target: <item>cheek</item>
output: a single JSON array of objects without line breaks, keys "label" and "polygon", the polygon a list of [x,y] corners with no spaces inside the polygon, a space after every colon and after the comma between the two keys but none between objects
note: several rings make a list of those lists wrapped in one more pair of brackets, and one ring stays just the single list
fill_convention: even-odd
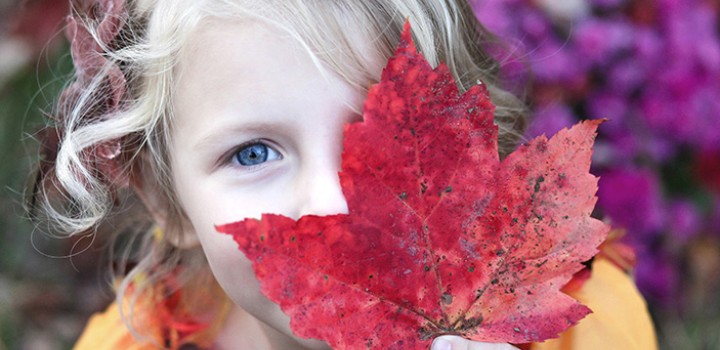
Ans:
[{"label": "cheek", "polygon": [[229,235],[221,234],[214,232],[208,232],[204,235],[199,232],[202,246],[214,276],[229,296],[240,306],[246,309],[256,303],[261,297],[259,284],[256,279],[252,270],[251,263],[237,247],[237,245]]},{"label": "cheek", "polygon": [[265,182],[253,183],[249,185],[238,181],[232,172],[220,171],[207,175],[182,162],[174,163],[174,179],[178,198],[199,240],[214,276],[225,291],[236,304],[264,322],[280,329],[286,329],[287,325],[284,316],[276,305],[271,302],[261,294],[259,283],[253,273],[251,263],[238,248],[231,236],[217,232],[214,226],[242,220],[249,217],[257,218],[263,213],[279,213],[287,215],[292,212],[294,204],[287,197],[293,185],[292,176],[276,176]]},{"label": "cheek", "polygon": [[221,234],[214,232],[199,232],[203,249],[210,265],[213,275],[225,292],[235,304],[263,323],[289,336],[293,335],[289,327],[289,319],[283,314],[278,305],[273,303],[262,294],[259,282],[255,278],[251,263],[237,247],[237,245],[229,235]]},{"label": "cheek", "polygon": [[220,233],[215,230],[215,225],[223,224],[241,220],[250,217],[258,217],[260,213],[269,212],[272,206],[282,202],[275,199],[270,190],[260,194],[233,185],[232,181],[210,177],[202,177],[180,173],[175,176],[178,197],[194,231],[199,240],[214,276],[220,285],[236,304],[265,322],[273,324],[276,317],[268,314],[268,310],[274,310],[273,304],[261,294],[259,283],[255,277],[250,262],[238,248],[237,244],[229,235]]},{"label": "cheek", "polygon": [[248,203],[247,199],[237,195],[231,190],[225,189],[220,191],[207,182],[193,186],[190,191],[185,191],[182,200],[183,207],[193,229],[198,238],[215,277],[228,294],[242,307],[251,302],[246,301],[250,292],[254,295],[259,293],[259,289],[251,267],[251,263],[238,248],[236,243],[231,236],[217,232],[214,226],[245,219],[253,209],[241,203]]}]

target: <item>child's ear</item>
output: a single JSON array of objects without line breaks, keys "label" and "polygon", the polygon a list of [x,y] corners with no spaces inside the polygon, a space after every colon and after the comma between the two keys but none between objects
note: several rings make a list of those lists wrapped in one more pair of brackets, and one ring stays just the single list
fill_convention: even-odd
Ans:
[{"label": "child's ear", "polygon": [[199,247],[200,244],[195,231],[192,225],[184,214],[175,211],[164,194],[151,169],[153,168],[149,162],[146,152],[141,151],[133,167],[132,166],[130,185],[136,195],[140,200],[159,229],[156,234],[161,235],[171,244],[180,249],[191,249]]}]

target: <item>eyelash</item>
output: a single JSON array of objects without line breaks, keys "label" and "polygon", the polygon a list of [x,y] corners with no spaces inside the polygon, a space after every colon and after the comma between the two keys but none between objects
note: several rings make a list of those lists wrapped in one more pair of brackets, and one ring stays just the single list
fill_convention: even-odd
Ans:
[{"label": "eyelash", "polygon": [[[251,140],[240,145],[233,149],[230,154],[227,162],[234,166],[245,168],[252,168],[260,166],[267,162],[277,160],[283,159],[282,154],[266,140],[258,139]],[[266,152],[265,157],[255,164],[242,164],[239,158],[240,154],[245,150],[257,145],[264,146]]]}]

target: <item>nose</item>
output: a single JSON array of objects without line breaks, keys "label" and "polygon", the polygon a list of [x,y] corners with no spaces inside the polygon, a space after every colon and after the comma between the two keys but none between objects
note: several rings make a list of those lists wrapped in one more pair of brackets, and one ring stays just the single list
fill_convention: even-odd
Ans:
[{"label": "nose", "polygon": [[302,193],[298,197],[299,215],[321,215],[344,214],[348,213],[347,203],[343,194],[338,175],[339,167],[339,162],[328,162],[324,164],[308,164],[296,188]]}]

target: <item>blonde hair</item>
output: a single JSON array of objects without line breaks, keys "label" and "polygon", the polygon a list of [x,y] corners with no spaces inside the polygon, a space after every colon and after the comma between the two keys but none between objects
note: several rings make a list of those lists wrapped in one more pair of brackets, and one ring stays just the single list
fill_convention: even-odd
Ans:
[{"label": "blonde hair", "polygon": [[[63,137],[57,154],[52,181],[43,181],[45,187],[38,195],[45,212],[63,233],[74,234],[94,229],[118,208],[113,201],[114,188],[100,179],[96,171],[88,167],[81,154],[86,148],[135,134],[133,151],[123,171],[134,172],[139,167],[157,181],[158,192],[164,204],[168,224],[178,224],[184,215],[174,195],[168,150],[173,119],[172,103],[178,57],[188,36],[204,19],[219,17],[260,19],[280,28],[298,41],[318,64],[323,64],[359,90],[365,90],[379,78],[380,67],[372,67],[372,57],[389,58],[393,53],[406,19],[410,20],[416,45],[433,67],[443,61],[455,76],[462,92],[479,81],[486,83],[496,107],[496,122],[500,129],[500,153],[507,153],[515,146],[525,126],[525,107],[519,99],[501,88],[497,79],[499,64],[482,50],[482,45],[494,39],[477,22],[469,5],[463,0],[378,0],[368,1],[346,0],[138,0],[129,2],[129,19],[118,40],[122,45],[114,50],[104,45],[103,50],[109,61],[108,67],[103,67],[80,98],[59,107],[59,114],[67,116],[62,122]],[[150,235],[151,215],[142,215],[135,223],[144,231],[137,265],[126,274],[118,292],[118,300],[122,300],[125,291],[135,276],[142,275],[146,285],[152,285],[179,265],[187,266],[190,275],[198,272],[192,266],[201,266],[202,253],[184,251],[170,243],[182,233],[180,227],[168,227],[164,235]],[[98,94],[105,93],[102,83],[107,77],[110,64],[119,65],[128,81],[128,92],[120,110],[109,117],[88,119],[87,115],[93,111]],[[84,24],[92,31],[95,24],[87,20]],[[138,157],[142,151],[146,156]]]}]

